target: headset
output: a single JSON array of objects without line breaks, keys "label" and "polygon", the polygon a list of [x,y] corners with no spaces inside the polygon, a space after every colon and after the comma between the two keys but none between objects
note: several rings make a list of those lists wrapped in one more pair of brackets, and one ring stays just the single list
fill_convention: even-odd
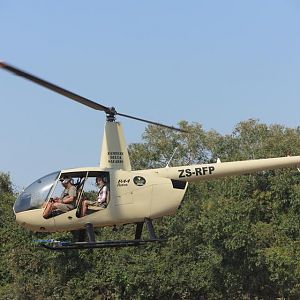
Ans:
[{"label": "headset", "polygon": [[74,182],[72,178],[67,177],[63,177],[59,179],[62,183],[62,184],[66,184],[70,182],[72,184],[74,184]]}]

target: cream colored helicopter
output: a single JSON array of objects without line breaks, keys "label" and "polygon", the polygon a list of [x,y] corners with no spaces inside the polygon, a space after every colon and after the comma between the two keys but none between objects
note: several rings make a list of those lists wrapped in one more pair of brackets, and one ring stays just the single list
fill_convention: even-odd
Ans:
[{"label": "cream colored helicopter", "polygon": [[[87,241],[64,242],[52,240],[46,240],[44,246],[51,249],[78,249],[112,247],[134,246],[151,242],[158,242],[162,241],[155,236],[152,220],[165,216],[175,214],[183,199],[188,186],[188,182],[209,180],[228,176],[246,174],[265,170],[300,166],[300,156],[296,156],[229,162],[220,162],[204,164],[132,171],[129,157],[121,124],[116,121],[116,115],[121,116],[179,131],[183,130],[117,112],[114,108],[107,107],[80,96],[21,70],[4,62],[0,62],[0,67],[6,70],[31,81],[89,107],[106,113],[107,118],[104,131],[100,161],[100,165],[96,167],[87,167],[63,170],[52,173],[37,180],[25,189],[19,196],[14,205],[16,220],[20,225],[35,232],[54,232],[61,231],[86,230],[87,236]],[[60,178],[70,177],[77,191],[75,208],[65,212],[55,210],[48,218],[42,217],[46,206],[61,190]],[[111,241],[95,241],[94,227],[116,226],[125,224],[136,224],[135,238],[131,240]],[[89,205],[86,215],[81,215],[81,209],[86,193],[97,188],[93,184],[96,177],[104,177],[109,190],[109,194],[106,200],[106,208],[95,205]],[[150,239],[141,239],[144,224],[146,224]]]}]

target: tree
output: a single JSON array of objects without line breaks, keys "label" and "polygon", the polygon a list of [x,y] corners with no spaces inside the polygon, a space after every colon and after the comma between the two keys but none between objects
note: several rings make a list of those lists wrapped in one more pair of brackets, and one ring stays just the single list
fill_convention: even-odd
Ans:
[{"label": "tree", "polygon": [[0,194],[2,194],[7,193],[12,194],[13,188],[12,190],[12,185],[9,174],[5,173],[0,173]]}]

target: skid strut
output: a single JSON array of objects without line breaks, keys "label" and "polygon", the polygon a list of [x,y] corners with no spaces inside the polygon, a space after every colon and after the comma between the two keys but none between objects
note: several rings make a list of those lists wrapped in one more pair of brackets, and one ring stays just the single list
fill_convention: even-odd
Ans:
[{"label": "skid strut", "polygon": [[[156,236],[153,225],[151,219],[145,218],[144,222],[140,222],[136,224],[135,239],[131,240],[116,240],[96,241],[95,238],[94,228],[92,223],[87,223],[85,226],[87,241],[70,242],[68,241],[59,241],[51,240],[40,242],[42,246],[48,249],[55,250],[78,249],[83,249],[106,248],[115,248],[135,246],[144,245],[149,243],[160,242],[166,241],[166,239],[158,239]],[[143,226],[145,222],[149,235],[149,239],[141,239]]]}]

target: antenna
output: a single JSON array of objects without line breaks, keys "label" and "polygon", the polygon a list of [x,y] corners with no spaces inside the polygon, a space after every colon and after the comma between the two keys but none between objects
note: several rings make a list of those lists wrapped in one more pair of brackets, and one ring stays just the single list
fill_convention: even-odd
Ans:
[{"label": "antenna", "polygon": [[178,148],[178,146],[174,149],[173,153],[166,166],[166,168],[168,168],[170,163],[174,156]]}]

